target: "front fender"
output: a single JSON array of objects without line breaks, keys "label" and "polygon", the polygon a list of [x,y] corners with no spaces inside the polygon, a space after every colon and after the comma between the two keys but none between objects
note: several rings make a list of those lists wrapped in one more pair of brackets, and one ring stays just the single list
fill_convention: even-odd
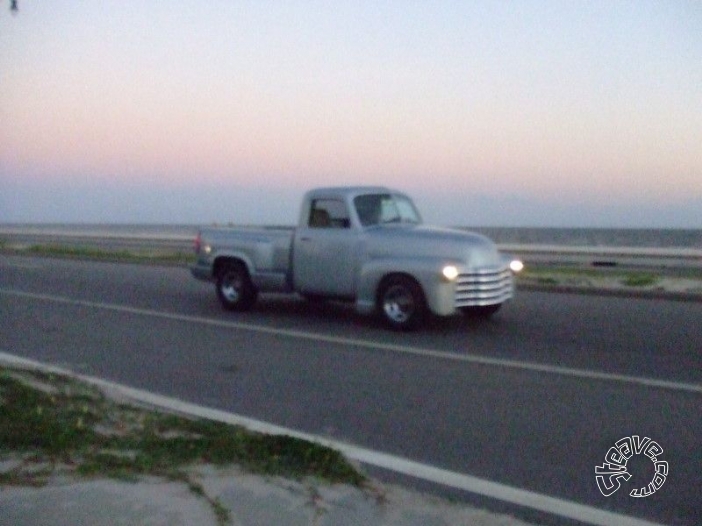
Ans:
[{"label": "front fender", "polygon": [[359,274],[356,303],[357,310],[362,313],[370,313],[375,310],[377,293],[382,280],[387,276],[395,274],[401,274],[409,276],[419,283],[424,293],[427,306],[432,313],[442,316],[453,314],[455,310],[455,283],[445,279],[442,274],[443,267],[450,262],[433,258],[403,258],[401,259],[378,259],[370,261],[363,265]]}]

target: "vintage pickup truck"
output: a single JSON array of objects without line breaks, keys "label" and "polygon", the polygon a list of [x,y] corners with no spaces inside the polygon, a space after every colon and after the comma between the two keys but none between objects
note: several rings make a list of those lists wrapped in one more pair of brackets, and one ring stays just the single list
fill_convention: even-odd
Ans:
[{"label": "vintage pickup truck", "polygon": [[194,277],[215,283],[217,295],[223,307],[229,310],[247,310],[253,305],[259,292],[284,292],[297,293],[310,300],[329,299],[351,301],[360,313],[379,313],[391,329],[404,330],[417,328],[428,315],[447,316],[460,311],[477,316],[490,316],[513,296],[513,272],[518,270],[519,263],[498,252],[494,243],[484,236],[464,231],[425,226],[411,199],[403,193],[383,187],[335,187],[316,189],[305,193],[300,210],[298,225],[295,229],[237,228],[205,228],[199,232],[195,242],[197,261],[190,269]]}]

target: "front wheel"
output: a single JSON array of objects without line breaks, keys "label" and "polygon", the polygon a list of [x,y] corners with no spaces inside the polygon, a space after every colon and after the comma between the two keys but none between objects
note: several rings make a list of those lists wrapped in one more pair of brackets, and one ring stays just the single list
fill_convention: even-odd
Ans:
[{"label": "front wheel", "polygon": [[251,281],[246,267],[240,263],[236,262],[226,264],[218,271],[216,281],[216,291],[221,304],[226,310],[237,311],[244,311],[250,309],[256,300],[257,296],[257,292]]},{"label": "front wheel", "polygon": [[424,294],[420,286],[411,278],[404,276],[395,276],[388,279],[381,287],[378,297],[378,305],[381,316],[388,327],[394,330],[405,331],[417,328],[425,319],[427,310]]}]

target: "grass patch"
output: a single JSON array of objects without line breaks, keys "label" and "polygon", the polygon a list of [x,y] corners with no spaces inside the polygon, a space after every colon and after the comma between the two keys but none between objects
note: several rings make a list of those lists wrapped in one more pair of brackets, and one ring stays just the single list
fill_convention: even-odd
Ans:
[{"label": "grass patch", "polygon": [[530,268],[519,274],[517,279],[522,278],[528,281],[532,281],[542,284],[549,284],[556,285],[560,283],[562,279],[577,278],[605,279],[612,278],[616,279],[626,286],[643,286],[655,284],[660,278],[657,274],[632,270],[619,270],[572,267],[543,267],[539,268]]},{"label": "grass patch", "polygon": [[587,278],[597,280],[613,279],[617,281],[622,285],[628,287],[645,287],[654,285],[662,279],[659,275],[649,272],[642,272],[633,270],[629,271],[625,270],[606,270],[586,268],[554,267],[529,269],[518,277],[525,281],[545,285],[558,285],[563,283],[570,279],[577,278]]},{"label": "grass patch", "polygon": [[200,464],[223,466],[235,464],[254,473],[300,479],[312,477],[331,483],[346,483],[361,487],[365,479],[338,451],[292,437],[253,433],[243,428],[213,421],[189,418],[118,404],[106,397],[97,389],[64,376],[0,367],[0,460],[20,459],[16,467],[0,474],[0,484],[38,485],[55,473],[68,472],[84,477],[104,476],[125,480],[136,480],[143,475],[152,475],[185,482],[193,493],[208,500],[221,524],[228,522],[228,514],[218,501],[206,495],[202,486],[190,477],[187,468]]},{"label": "grass patch", "polygon": [[113,250],[84,246],[75,246],[54,244],[44,245],[34,245],[27,247],[12,247],[4,242],[0,242],[0,250],[33,256],[54,257],[85,259],[104,261],[132,263],[162,263],[182,265],[190,265],[196,261],[196,256],[188,252],[168,251],[144,251],[121,249],[123,250]]},{"label": "grass patch", "polygon": [[541,277],[579,277],[602,278],[617,278],[638,280],[645,276],[649,279],[659,279],[663,276],[668,276],[692,279],[702,279],[702,269],[693,267],[687,268],[664,268],[644,271],[640,270],[621,268],[598,268],[574,266],[545,266],[529,266],[522,272],[517,275],[518,278],[523,277],[534,279]]},{"label": "grass patch", "polygon": [[655,284],[659,281],[659,277],[655,275],[648,273],[633,273],[623,278],[621,282],[624,286],[631,287],[642,287],[651,286]]},{"label": "grass patch", "polygon": [[[552,278],[563,277],[604,277],[614,275],[616,271],[581,267],[571,267],[546,266],[542,267],[529,267],[517,276],[531,278],[539,278],[548,277]],[[626,274],[626,271],[618,271],[618,274]]]},{"label": "grass patch", "polygon": [[558,285],[559,281],[555,278],[546,276],[537,276],[535,279],[536,283],[543,285],[554,285],[552,286]]}]

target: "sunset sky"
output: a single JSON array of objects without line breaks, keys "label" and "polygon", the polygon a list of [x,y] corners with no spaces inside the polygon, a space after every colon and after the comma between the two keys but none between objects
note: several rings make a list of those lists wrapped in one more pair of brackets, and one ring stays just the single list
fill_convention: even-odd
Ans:
[{"label": "sunset sky", "polygon": [[0,222],[234,223],[295,223],[301,193],[314,185],[385,184],[413,195],[428,222],[467,226],[702,227],[702,3],[696,0],[512,1],[272,1],[260,0],[120,1],[19,0],[19,12],[13,16],[6,0],[0,6]]}]

